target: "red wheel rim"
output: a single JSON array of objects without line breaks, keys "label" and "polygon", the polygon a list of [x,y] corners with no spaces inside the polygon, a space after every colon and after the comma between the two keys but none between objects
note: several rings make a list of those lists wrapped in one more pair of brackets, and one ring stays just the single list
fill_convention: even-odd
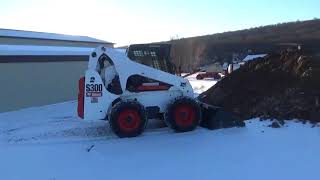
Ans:
[{"label": "red wheel rim", "polygon": [[126,132],[130,132],[138,128],[140,124],[141,120],[139,115],[137,111],[129,109],[121,112],[118,118],[118,121],[120,129]]},{"label": "red wheel rim", "polygon": [[176,124],[179,126],[186,127],[192,125],[194,121],[195,114],[194,110],[192,106],[184,105],[182,106],[180,106],[175,109],[175,114]]}]

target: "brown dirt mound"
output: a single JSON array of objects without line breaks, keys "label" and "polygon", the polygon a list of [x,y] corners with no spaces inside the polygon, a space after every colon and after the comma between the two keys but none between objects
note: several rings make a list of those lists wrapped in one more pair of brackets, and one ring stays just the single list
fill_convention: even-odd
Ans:
[{"label": "brown dirt mound", "polygon": [[314,56],[298,51],[286,51],[281,53],[275,53],[263,58],[248,63],[219,82],[210,89],[199,96],[200,100],[209,104],[224,107],[227,111],[231,111],[238,114],[242,119],[248,119],[258,117],[265,119],[299,119],[310,120],[314,122],[320,122],[320,57]]}]

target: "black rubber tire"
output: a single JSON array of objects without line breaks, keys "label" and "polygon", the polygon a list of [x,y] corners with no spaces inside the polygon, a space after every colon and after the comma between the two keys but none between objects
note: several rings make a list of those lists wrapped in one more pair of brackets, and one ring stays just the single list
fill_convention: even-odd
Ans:
[{"label": "black rubber tire", "polygon": [[167,111],[165,114],[165,121],[167,125],[177,132],[185,132],[194,130],[200,123],[201,119],[201,109],[199,105],[194,99],[187,97],[180,97],[168,105]]},{"label": "black rubber tire", "polygon": [[125,101],[120,101],[114,105],[111,111],[110,116],[109,123],[112,130],[117,136],[121,138],[128,137],[135,137],[141,135],[144,130],[146,126],[147,122],[147,120],[145,110],[143,106],[139,103],[135,101],[131,101],[123,102]]}]

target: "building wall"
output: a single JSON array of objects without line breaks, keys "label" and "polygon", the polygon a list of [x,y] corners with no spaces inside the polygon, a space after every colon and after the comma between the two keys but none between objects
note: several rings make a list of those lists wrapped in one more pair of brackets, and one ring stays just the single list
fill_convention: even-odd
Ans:
[{"label": "building wall", "polygon": [[100,45],[102,45],[108,47],[113,47],[113,44],[101,43],[82,42],[74,41],[65,41],[55,40],[37,39],[28,38],[4,37],[0,37],[0,44],[19,45],[36,45],[55,46],[63,46],[82,47],[96,47]]},{"label": "building wall", "polygon": [[78,84],[78,79],[83,76],[87,66],[87,61],[77,61],[69,62],[36,62],[14,63],[0,63],[0,105],[0,112],[10,111],[28,107],[45,105],[50,104],[73,100],[77,100]]}]

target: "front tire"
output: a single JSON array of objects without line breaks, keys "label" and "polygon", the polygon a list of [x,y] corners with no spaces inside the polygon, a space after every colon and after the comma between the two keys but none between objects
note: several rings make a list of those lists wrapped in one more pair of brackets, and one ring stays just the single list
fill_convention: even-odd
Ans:
[{"label": "front tire", "polygon": [[188,97],[182,97],[169,104],[169,105],[165,114],[165,121],[167,125],[177,132],[185,132],[194,130],[198,125],[200,123],[201,117],[201,111],[200,107],[197,102],[193,99]]},{"label": "front tire", "polygon": [[120,101],[112,108],[110,115],[109,123],[112,130],[117,136],[121,138],[126,137],[135,137],[141,134],[144,130],[146,126],[147,120],[145,111],[143,106],[139,103],[134,101],[130,101],[126,102]]}]

